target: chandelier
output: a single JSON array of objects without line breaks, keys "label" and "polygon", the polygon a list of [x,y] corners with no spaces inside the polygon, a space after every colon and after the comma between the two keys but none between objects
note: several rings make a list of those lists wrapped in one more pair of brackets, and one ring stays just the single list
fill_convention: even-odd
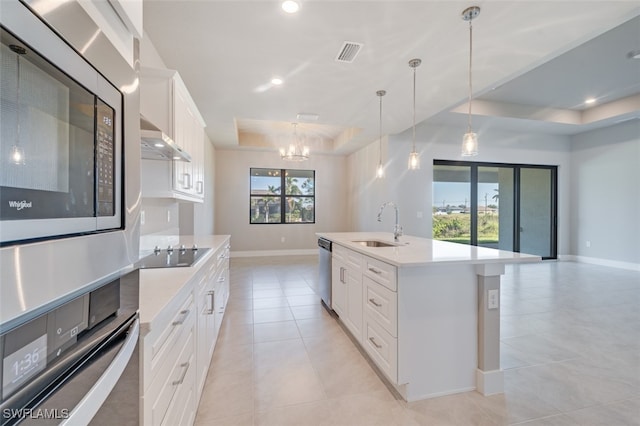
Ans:
[{"label": "chandelier", "polygon": [[293,129],[293,140],[286,149],[283,147],[280,148],[280,155],[283,160],[290,161],[304,161],[309,159],[309,148],[302,142],[301,138],[297,133],[297,123],[292,123]]}]

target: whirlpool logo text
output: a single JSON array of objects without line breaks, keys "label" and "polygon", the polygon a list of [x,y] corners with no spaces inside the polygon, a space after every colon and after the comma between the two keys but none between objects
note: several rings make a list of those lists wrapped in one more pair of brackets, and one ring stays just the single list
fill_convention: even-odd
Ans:
[{"label": "whirlpool logo text", "polygon": [[8,201],[10,208],[14,208],[18,211],[19,211],[26,208],[30,208],[32,207],[32,203],[33,202],[24,200],[20,201],[15,201],[9,200],[11,201]]}]

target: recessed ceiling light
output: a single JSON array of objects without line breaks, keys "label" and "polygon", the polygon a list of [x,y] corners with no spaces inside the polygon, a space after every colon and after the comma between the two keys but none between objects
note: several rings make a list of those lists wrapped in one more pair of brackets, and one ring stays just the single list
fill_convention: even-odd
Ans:
[{"label": "recessed ceiling light", "polygon": [[589,98],[585,99],[584,103],[588,105],[590,105],[596,103],[596,99],[594,98]]},{"label": "recessed ceiling light", "polygon": [[281,6],[284,11],[291,14],[296,13],[299,9],[299,3],[295,1],[291,0],[287,0],[282,2]]},{"label": "recessed ceiling light", "polygon": [[298,120],[307,121],[317,121],[319,117],[319,115],[315,113],[298,113],[296,117]]},{"label": "recessed ceiling light", "polygon": [[272,77],[271,83],[274,85],[279,85],[283,84],[283,80],[281,78],[275,77],[273,79]]}]

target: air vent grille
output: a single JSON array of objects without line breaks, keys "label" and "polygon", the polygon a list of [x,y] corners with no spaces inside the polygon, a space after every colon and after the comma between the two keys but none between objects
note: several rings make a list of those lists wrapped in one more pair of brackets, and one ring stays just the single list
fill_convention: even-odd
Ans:
[{"label": "air vent grille", "polygon": [[352,63],[355,59],[364,44],[355,42],[345,41],[341,47],[335,59],[335,60],[339,62]]}]

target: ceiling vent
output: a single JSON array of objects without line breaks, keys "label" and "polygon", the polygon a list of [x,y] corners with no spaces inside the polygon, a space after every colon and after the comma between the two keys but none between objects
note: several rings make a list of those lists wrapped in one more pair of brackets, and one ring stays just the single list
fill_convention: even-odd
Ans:
[{"label": "ceiling vent", "polygon": [[345,41],[341,47],[335,59],[337,62],[352,63],[355,59],[359,52],[363,46],[363,44],[354,42]]}]

